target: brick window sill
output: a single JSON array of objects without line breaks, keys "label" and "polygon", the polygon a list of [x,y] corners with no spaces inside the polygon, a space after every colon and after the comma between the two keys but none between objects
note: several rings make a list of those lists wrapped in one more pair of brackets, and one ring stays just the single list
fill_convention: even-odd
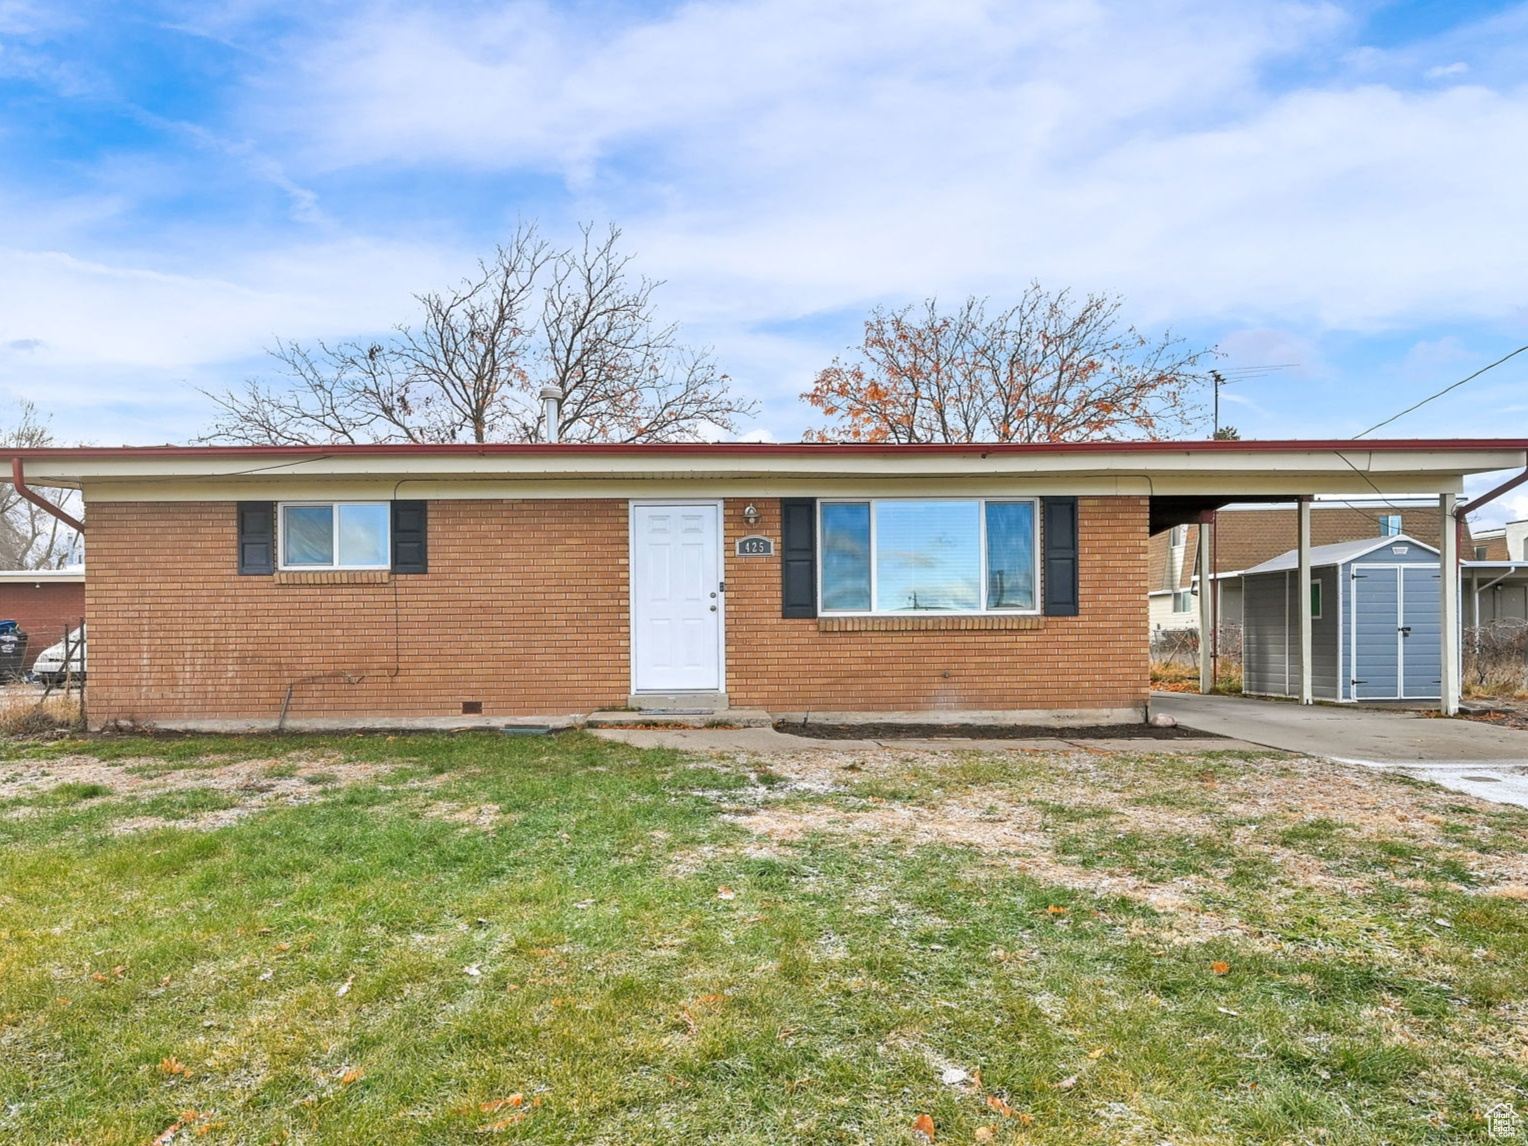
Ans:
[{"label": "brick window sill", "polygon": [[274,574],[274,584],[282,586],[303,586],[381,584],[388,584],[392,576],[389,570],[344,571],[296,571],[278,572]]},{"label": "brick window sill", "polygon": [[918,630],[1036,630],[1044,628],[1043,617],[1030,615],[992,615],[988,616],[880,616],[818,617],[819,632],[903,631]]}]

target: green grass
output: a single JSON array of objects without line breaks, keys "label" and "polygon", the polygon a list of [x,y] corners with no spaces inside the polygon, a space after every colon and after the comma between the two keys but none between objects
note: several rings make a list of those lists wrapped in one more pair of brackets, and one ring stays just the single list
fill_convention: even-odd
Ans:
[{"label": "green grass", "polygon": [[[1528,1106],[1520,1001],[1528,991],[1528,904],[1479,894],[1476,863],[1528,838],[1524,814],[1451,803],[1444,844],[1369,834],[1331,814],[1304,815],[1301,765],[1234,755],[1113,757],[1090,773],[1082,799],[1048,789],[1068,758],[938,756],[844,773],[844,789],[819,795],[791,788],[789,767],[641,752],[574,733],[531,740],[472,734],[452,736],[131,739],[2,746],[5,759],[34,763],[79,753],[199,784],[223,761],[273,760],[266,777],[306,777],[299,803],[273,803],[216,829],[208,818],[253,797],[207,785],[150,792],[71,782],[0,807],[0,1142],[145,1144],[178,1121],[207,1143],[543,1143],[899,1143],[926,1112],[945,1142],[968,1142],[990,1125],[1001,1143],[1434,1143],[1488,1140],[1480,1114],[1499,1100]],[[727,815],[756,805],[832,813],[896,803],[918,821],[967,796],[996,823],[1027,808],[1074,879],[1047,883],[989,847],[820,831],[764,843]],[[1268,850],[1241,843],[1248,816],[1224,804],[1228,790],[1269,779],[1288,784],[1290,812],[1265,816]],[[1085,881],[1105,874],[1197,896],[1193,912],[1176,912]],[[284,762],[294,754],[375,766],[368,780],[348,782]],[[1294,882],[1270,856],[1288,853],[1364,886]],[[1198,827],[1154,829],[1125,820],[1126,804],[1165,816],[1190,808]],[[982,1088],[941,1084],[944,1065],[980,1072]],[[1437,790],[1396,788],[1399,798],[1445,806]],[[477,822],[444,816],[442,810],[498,810]],[[1218,930],[1194,926],[1202,911],[1237,924]]]}]

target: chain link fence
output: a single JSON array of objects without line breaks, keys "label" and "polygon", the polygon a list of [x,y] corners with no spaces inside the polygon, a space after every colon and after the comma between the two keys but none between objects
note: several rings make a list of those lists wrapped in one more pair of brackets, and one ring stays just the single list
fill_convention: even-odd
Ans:
[{"label": "chain link fence", "polygon": [[[1200,639],[1197,629],[1156,629],[1151,633],[1150,650],[1152,676],[1155,687],[1197,688]],[[1239,692],[1242,684],[1242,628],[1240,624],[1228,623],[1219,627],[1217,691]]]}]

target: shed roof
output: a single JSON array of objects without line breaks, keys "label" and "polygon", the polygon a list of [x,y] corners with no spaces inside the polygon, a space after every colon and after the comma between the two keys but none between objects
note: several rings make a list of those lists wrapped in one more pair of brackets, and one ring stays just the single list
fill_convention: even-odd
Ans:
[{"label": "shed roof", "polygon": [[[1405,534],[1386,537],[1370,538],[1312,547],[1310,551],[1312,568],[1341,565],[1382,548],[1403,543],[1416,546],[1435,555],[1436,549]],[[1247,575],[1276,572],[1295,569],[1298,565],[1298,549],[1293,549],[1246,571]]]}]

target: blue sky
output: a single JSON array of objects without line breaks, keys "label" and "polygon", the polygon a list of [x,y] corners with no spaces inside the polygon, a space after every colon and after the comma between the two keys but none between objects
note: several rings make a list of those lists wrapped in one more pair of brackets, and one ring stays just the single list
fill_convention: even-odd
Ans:
[{"label": "blue sky", "polygon": [[[764,406],[753,435],[796,439],[811,417],[795,396],[856,334],[868,307],[971,292],[1011,298],[1028,282],[1123,293],[1133,320],[1224,349],[1227,368],[1295,364],[1228,390],[1225,417],[1251,436],[1348,436],[1528,340],[1528,3],[1366,3],[804,0],[686,3],[130,3],[0,0],[0,388],[50,410],[61,436],[105,444],[186,441],[210,416],[197,391],[262,373],[272,339],[365,336],[412,316],[411,293],[450,283],[523,216],[564,237],[582,220],[619,222],[645,273],[666,280],[660,304]],[[1528,434],[1528,355],[1390,429],[1397,435]]]}]

